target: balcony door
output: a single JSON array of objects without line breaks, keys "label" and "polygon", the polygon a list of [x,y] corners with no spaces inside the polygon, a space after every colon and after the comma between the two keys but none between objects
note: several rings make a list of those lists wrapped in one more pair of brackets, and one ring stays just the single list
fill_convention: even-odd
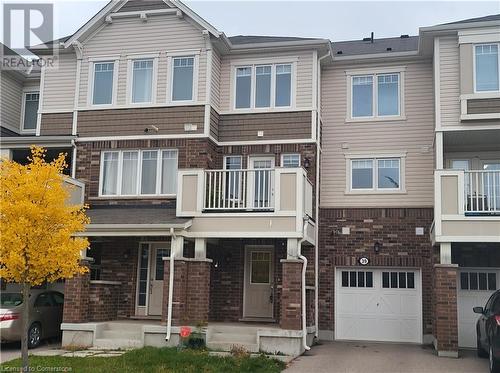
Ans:
[{"label": "balcony door", "polygon": [[251,156],[249,159],[249,167],[250,171],[248,177],[249,180],[248,185],[248,191],[249,201],[253,209],[260,209],[265,210],[273,208],[274,186],[274,175],[275,159],[271,156]]},{"label": "balcony door", "polygon": [[484,191],[487,196],[487,205],[489,208],[489,210],[500,211],[500,160],[495,160],[491,161],[483,161],[483,170],[488,171],[484,177]]}]

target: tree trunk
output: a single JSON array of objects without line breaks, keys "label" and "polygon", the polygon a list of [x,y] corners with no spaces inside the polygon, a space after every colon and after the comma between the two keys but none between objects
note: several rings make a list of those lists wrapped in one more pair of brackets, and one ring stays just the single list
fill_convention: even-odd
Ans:
[{"label": "tree trunk", "polygon": [[30,283],[23,283],[22,286],[23,299],[22,318],[22,325],[21,344],[22,364],[23,372],[29,372],[28,351],[28,339],[29,317],[29,305],[30,299],[29,301]]}]

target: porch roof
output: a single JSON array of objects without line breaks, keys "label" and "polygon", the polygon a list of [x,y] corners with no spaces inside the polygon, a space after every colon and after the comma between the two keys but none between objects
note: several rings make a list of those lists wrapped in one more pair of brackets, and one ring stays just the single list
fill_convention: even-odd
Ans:
[{"label": "porch roof", "polygon": [[90,236],[124,236],[147,235],[157,235],[166,236],[171,234],[170,230],[184,230],[191,226],[192,220],[188,218],[177,218],[175,208],[164,206],[97,206],[92,208],[87,211],[87,215],[91,222],[87,227],[86,231],[81,235]]}]

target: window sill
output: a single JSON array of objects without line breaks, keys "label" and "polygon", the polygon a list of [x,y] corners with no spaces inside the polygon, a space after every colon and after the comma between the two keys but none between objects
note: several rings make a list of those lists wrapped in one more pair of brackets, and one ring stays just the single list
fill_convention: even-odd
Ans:
[{"label": "window sill", "polygon": [[221,115],[232,114],[249,114],[270,113],[282,113],[287,112],[308,111],[312,111],[312,108],[304,108],[286,107],[281,108],[265,108],[237,109],[233,109],[225,111],[220,112]]},{"label": "window sill", "polygon": [[393,117],[387,116],[389,117],[383,117],[363,118],[347,118],[345,119],[345,123],[360,123],[379,122],[388,122],[405,121],[407,120],[406,116],[401,116]]},{"label": "window sill", "polygon": [[170,194],[166,195],[149,195],[127,196],[104,196],[90,197],[87,199],[92,200],[140,200],[149,199],[147,200],[154,199],[174,199],[178,196],[175,194]]},{"label": "window sill", "polygon": [[343,193],[346,195],[403,195],[407,194],[407,190],[390,190],[386,191],[376,190],[348,190]]}]

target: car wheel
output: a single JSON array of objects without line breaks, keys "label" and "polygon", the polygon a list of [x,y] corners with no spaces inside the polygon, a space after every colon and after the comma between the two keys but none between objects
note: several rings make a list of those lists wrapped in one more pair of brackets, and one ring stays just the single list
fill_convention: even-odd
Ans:
[{"label": "car wheel", "polygon": [[41,328],[40,324],[36,323],[33,323],[30,327],[28,331],[28,348],[34,348],[38,346],[40,344],[41,340]]},{"label": "car wheel", "polygon": [[481,344],[479,336],[477,338],[477,356],[481,358],[486,358],[489,356],[487,351],[484,350]]},{"label": "car wheel", "polygon": [[489,361],[490,373],[500,373],[500,362],[494,357],[493,353],[493,349],[490,343],[489,352]]}]

